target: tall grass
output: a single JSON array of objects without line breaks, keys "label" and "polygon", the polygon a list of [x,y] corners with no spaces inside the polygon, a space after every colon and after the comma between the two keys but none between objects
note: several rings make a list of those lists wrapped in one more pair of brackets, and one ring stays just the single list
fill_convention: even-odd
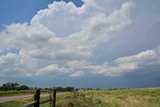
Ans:
[{"label": "tall grass", "polygon": [[[57,96],[57,101],[56,103],[57,107],[61,107],[61,105],[65,102],[71,102],[74,106],[75,107],[160,107],[160,88],[139,88],[135,89],[126,89],[108,90],[78,90],[80,91],[69,93],[71,92],[58,93]],[[33,99],[31,100],[24,100],[12,102],[8,103],[0,104],[0,107],[20,107],[25,104],[29,102],[33,101]],[[49,103],[46,104],[42,105],[40,106],[42,107],[49,107]]]},{"label": "tall grass", "polygon": [[[145,88],[147,89],[126,89],[120,90],[122,89],[114,90],[80,90],[79,92],[75,93],[73,93],[72,97],[69,99],[74,103],[75,107],[160,107],[160,88],[152,88],[154,89],[148,88],[149,89]],[[80,102],[82,103],[79,103]]]}]

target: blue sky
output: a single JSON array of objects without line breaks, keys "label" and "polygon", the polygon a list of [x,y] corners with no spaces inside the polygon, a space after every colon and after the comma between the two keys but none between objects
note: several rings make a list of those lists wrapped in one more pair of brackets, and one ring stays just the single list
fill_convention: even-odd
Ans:
[{"label": "blue sky", "polygon": [[0,83],[2,84],[6,82],[18,82],[22,84],[25,84],[36,87],[70,86],[79,87],[102,88],[113,88],[146,87],[159,87],[160,85],[160,38],[159,34],[160,22],[160,0],[154,0],[142,1],[136,0],[84,0],[83,2],[79,0],[66,0],[65,2],[60,0],[55,1],[53,0],[29,0],[25,1],[19,0],[1,0],[0,3],[0,61]]},{"label": "blue sky", "polygon": [[[0,14],[1,12],[0,19],[0,29],[1,31],[4,27],[4,25],[8,25],[12,23],[17,23],[30,22],[30,21],[35,14],[40,10],[45,8],[49,5],[47,4],[53,3],[54,0],[30,0],[24,1],[26,0],[1,0],[0,3]],[[80,6],[84,3],[82,1],[78,0],[72,0],[72,2],[74,2],[76,6]],[[69,0],[66,0],[66,2],[69,2]],[[55,0],[58,1],[62,1],[60,0]]]}]

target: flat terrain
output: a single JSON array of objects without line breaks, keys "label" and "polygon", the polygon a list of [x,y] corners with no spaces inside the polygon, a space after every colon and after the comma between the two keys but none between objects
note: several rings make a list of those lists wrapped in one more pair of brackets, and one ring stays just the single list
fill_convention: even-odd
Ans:
[{"label": "flat terrain", "polygon": [[[160,107],[160,88],[137,88],[133,89],[120,89],[102,90],[81,90],[74,92],[70,92],[58,93],[57,96],[57,101],[56,103],[57,107],[61,107],[61,105],[62,105],[69,102],[76,107]],[[22,100],[9,102],[1,104],[0,103],[0,107],[20,107],[25,104],[29,102],[33,101],[33,97],[32,99]],[[49,103],[41,106],[42,107],[49,107]]]},{"label": "flat terrain", "polygon": [[72,101],[74,105],[77,105],[74,107],[160,107],[160,88],[141,88],[139,89],[127,89],[109,90],[81,90],[77,93],[73,94],[71,98],[70,99],[71,103]]},{"label": "flat terrain", "polygon": [[[24,95],[16,96],[4,97],[0,97],[0,104],[3,103],[9,102],[12,101],[22,100],[23,98],[23,100],[32,99],[33,98],[33,94],[29,94],[31,95]],[[50,94],[42,94],[42,97],[45,97],[49,95]]]},{"label": "flat terrain", "polygon": [[[21,94],[21,91],[20,94],[18,92],[16,96],[15,92],[14,94],[10,92],[11,94],[9,95],[8,93],[7,96],[3,94],[4,95],[0,97],[1,103],[0,102],[0,107],[22,107],[22,106],[31,102],[33,102],[34,97],[33,99],[34,94],[25,95]],[[68,92],[61,92],[59,93],[58,91],[57,96],[57,102],[62,99],[65,99],[66,96],[71,94]],[[42,93],[40,97],[41,101],[44,100],[49,99],[49,93]],[[42,104],[41,107],[49,107],[50,104],[48,103],[44,104]]]},{"label": "flat terrain", "polygon": [[32,95],[21,95],[23,96],[18,96],[4,97],[0,97],[0,103],[3,103],[13,101],[24,99],[25,100],[26,99],[30,99],[34,96]]}]

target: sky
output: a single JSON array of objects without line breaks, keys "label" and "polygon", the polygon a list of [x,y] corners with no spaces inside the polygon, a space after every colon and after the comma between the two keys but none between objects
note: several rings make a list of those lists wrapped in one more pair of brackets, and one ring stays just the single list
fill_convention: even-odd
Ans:
[{"label": "sky", "polygon": [[7,82],[16,82],[34,87],[40,87],[71,86],[79,88],[125,88],[148,87],[160,87],[160,28],[160,0],[89,0],[63,0],[65,1],[57,0],[58,1],[50,0],[1,0],[0,3],[0,76],[0,85]]}]

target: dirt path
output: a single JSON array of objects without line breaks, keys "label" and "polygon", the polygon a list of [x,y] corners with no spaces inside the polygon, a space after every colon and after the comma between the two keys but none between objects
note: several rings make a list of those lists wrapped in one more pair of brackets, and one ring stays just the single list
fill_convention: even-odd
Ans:
[{"label": "dirt path", "polygon": [[[3,103],[13,101],[20,100],[24,100],[33,98],[34,95],[33,94],[31,95],[26,95],[16,96],[4,97],[0,97],[0,104]],[[43,97],[48,96],[50,95],[48,94],[42,94]]]}]

